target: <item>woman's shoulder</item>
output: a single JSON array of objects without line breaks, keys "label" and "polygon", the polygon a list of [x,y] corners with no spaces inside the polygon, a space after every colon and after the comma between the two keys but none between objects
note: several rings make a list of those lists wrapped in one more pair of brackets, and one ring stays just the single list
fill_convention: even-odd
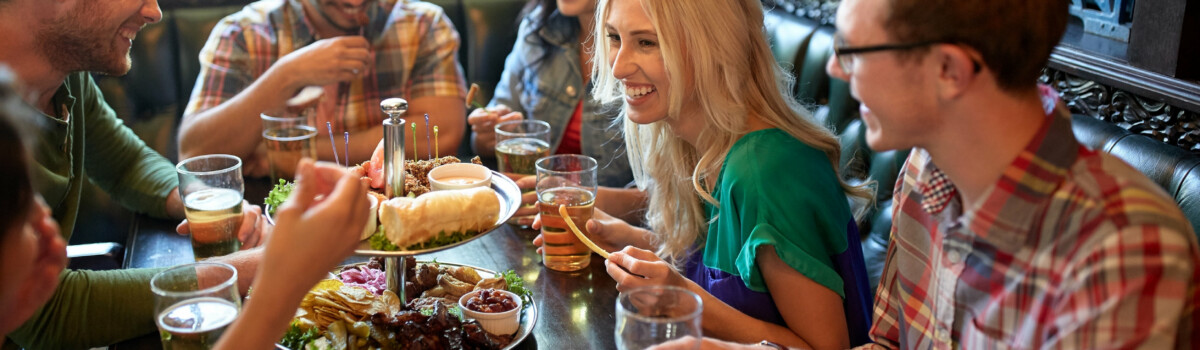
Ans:
[{"label": "woman's shoulder", "polygon": [[829,160],[823,152],[797,139],[783,130],[776,128],[770,128],[750,132],[738,140],[732,147],[726,159],[727,166],[756,173],[810,169],[814,166],[822,166],[831,167]]}]

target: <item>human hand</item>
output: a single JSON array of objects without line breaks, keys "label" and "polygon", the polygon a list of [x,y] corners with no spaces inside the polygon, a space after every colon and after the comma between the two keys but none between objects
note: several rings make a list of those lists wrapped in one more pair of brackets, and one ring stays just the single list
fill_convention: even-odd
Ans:
[{"label": "human hand", "polygon": [[518,218],[516,222],[518,225],[529,226],[534,222],[534,218],[539,214],[539,208],[536,190],[536,176],[510,173],[503,174],[513,180],[522,193],[521,200],[521,204],[514,213],[513,217]]},{"label": "human hand", "polygon": [[266,148],[264,142],[259,142],[252,155],[244,158],[243,161],[242,171],[244,176],[250,178],[266,177],[269,176],[269,160]]},{"label": "human hand", "polygon": [[283,77],[290,80],[285,89],[286,99],[302,87],[312,85],[326,85],[350,80],[366,71],[370,60],[369,42],[363,37],[351,35],[319,40],[313,43],[282,57],[268,70],[267,75]]},{"label": "human hand", "polygon": [[356,175],[339,166],[326,162],[315,163],[308,158],[298,163],[295,192],[276,212],[277,233],[269,237],[266,244],[260,277],[280,279],[269,283],[290,283],[307,288],[321,278],[335,265],[351,254],[358,242],[369,213],[369,202],[367,196],[367,184]]},{"label": "human hand", "polygon": [[617,291],[624,292],[642,286],[660,286],[664,285],[688,288],[688,280],[669,264],[650,251],[630,246],[628,246],[617,252],[612,252],[605,262],[606,270],[617,283]]},{"label": "human hand", "polygon": [[[59,226],[53,219],[51,210],[39,196],[35,196],[35,203],[31,209],[24,225],[19,226],[20,231],[14,235],[21,235],[16,242],[9,240],[10,244],[19,244],[23,246],[12,249],[26,249],[33,248],[36,253],[31,265],[5,266],[4,274],[13,274],[24,277],[15,277],[16,287],[12,300],[0,300],[0,302],[12,302],[8,305],[0,304],[6,312],[4,318],[0,319],[0,334],[6,333],[21,325],[50,299],[59,281],[59,275],[67,265],[66,244],[60,234]],[[27,246],[23,243],[33,243],[33,246]]]},{"label": "human hand", "polygon": [[[241,242],[241,249],[246,250],[256,247],[266,241],[266,237],[269,236],[273,228],[262,216],[263,215],[261,207],[250,204],[243,199],[242,208],[242,213],[243,217],[237,233],[238,240]],[[185,235],[190,235],[190,226],[188,220],[184,219],[176,228],[178,234]]]},{"label": "human hand", "polygon": [[695,349],[697,340],[700,342],[700,349],[707,350],[723,349],[730,350],[740,349],[745,350],[754,350],[773,349],[773,348],[756,345],[741,344],[728,342],[706,337],[699,339],[692,336],[687,336],[666,342],[648,348],[648,350],[676,350]]},{"label": "human hand", "polygon": [[[592,241],[599,247],[609,252],[619,251],[630,244],[629,237],[634,234],[637,228],[618,218],[616,218],[603,211],[598,209],[594,209],[593,216],[585,225],[580,226]],[[539,254],[542,252],[543,238],[540,233],[534,240],[533,243],[537,248]],[[539,216],[535,218],[530,226],[534,229],[540,230],[542,224]]]},{"label": "human hand", "polygon": [[468,117],[468,123],[475,138],[475,148],[478,150],[485,150],[494,149],[496,143],[495,130],[495,125],[504,122],[523,119],[523,115],[518,112],[514,112],[507,106],[501,104],[493,107],[479,108],[472,110]]}]

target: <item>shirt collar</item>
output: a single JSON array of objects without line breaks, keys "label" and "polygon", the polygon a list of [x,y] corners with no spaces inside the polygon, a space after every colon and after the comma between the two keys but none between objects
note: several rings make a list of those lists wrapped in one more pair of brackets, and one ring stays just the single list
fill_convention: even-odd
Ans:
[{"label": "shirt collar", "polygon": [[[1035,135],[1013,162],[1008,166],[999,180],[984,192],[983,200],[966,212],[963,218],[967,227],[977,237],[987,241],[1000,248],[1014,249],[1022,245],[1031,226],[1043,212],[1048,200],[1066,176],[1069,169],[1079,156],[1079,147],[1071,127],[1071,116],[1057,97],[1057,92],[1046,86],[1038,86],[1046,118]],[[929,164],[924,170],[929,175],[919,188],[923,196],[922,207],[932,215],[936,215],[954,201],[962,202],[955,187],[936,166]]]},{"label": "shirt collar", "polygon": [[[576,37],[579,25],[577,18],[568,17],[563,15],[557,10],[546,19],[546,24],[538,30],[537,34],[547,41],[561,47],[570,47],[577,44]],[[537,18],[543,9],[539,7],[540,8],[529,15]]]}]

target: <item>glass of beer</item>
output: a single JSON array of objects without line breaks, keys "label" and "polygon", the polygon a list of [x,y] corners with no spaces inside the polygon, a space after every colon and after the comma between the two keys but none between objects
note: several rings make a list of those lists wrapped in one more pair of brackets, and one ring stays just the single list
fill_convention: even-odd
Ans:
[{"label": "glass of beer", "polygon": [[[672,286],[647,286],[636,288],[618,296],[616,304],[616,323],[614,329],[614,337],[618,349],[628,350],[643,349],[668,341],[686,336],[693,336],[698,340],[702,337],[701,314],[703,307],[702,299],[695,293],[683,288]],[[700,349],[700,343],[697,341],[687,345],[693,349]]]},{"label": "glass of beer", "polygon": [[237,270],[229,264],[213,262],[197,262],[173,267],[155,274],[150,281],[151,288],[155,296],[155,322],[159,330],[164,349],[211,349],[219,338],[240,312],[241,301],[237,287]]},{"label": "glass of beer", "polygon": [[502,173],[510,173],[528,175],[535,175],[535,161],[550,154],[550,125],[546,122],[538,120],[516,120],[500,123],[495,126],[496,140],[496,147],[495,151],[497,159],[498,171]]},{"label": "glass of beer", "polygon": [[280,179],[291,181],[294,177],[296,167],[301,158],[307,157],[313,159],[317,159],[315,140],[317,129],[314,125],[309,113],[289,113],[279,116],[272,116],[265,114],[261,114],[263,125],[263,135],[268,158],[269,169],[272,183],[278,183]]},{"label": "glass of beer", "polygon": [[[532,176],[536,174],[535,164],[537,160],[550,154],[550,125],[546,122],[538,120],[517,120],[500,123],[495,126],[496,142],[495,154],[497,159],[497,170],[502,173],[506,173]],[[515,224],[523,219],[531,219],[533,215],[526,216],[514,216],[507,222]],[[533,204],[528,204],[525,208],[532,208]]]},{"label": "glass of beer", "polygon": [[593,217],[595,197],[597,189],[597,161],[591,157],[580,155],[556,155],[542,158],[536,161],[537,181],[536,190],[542,227],[541,232],[543,239],[543,263],[548,269],[560,271],[576,271],[586,268],[590,262],[591,251],[573,234],[558,210],[559,205],[566,205],[569,216],[586,235],[586,222]]},{"label": "glass of beer", "polygon": [[242,205],[244,190],[240,158],[230,155],[217,154],[200,156],[187,159],[179,163],[176,167],[179,179],[179,194],[183,201],[190,229],[194,256],[197,261],[208,257],[225,255],[238,251],[242,245],[236,234],[242,222]]}]

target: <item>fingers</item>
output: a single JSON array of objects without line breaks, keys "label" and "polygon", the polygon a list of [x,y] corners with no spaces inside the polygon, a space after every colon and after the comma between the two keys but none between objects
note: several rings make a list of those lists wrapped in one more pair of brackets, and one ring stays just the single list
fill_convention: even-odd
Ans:
[{"label": "fingers", "polygon": [[594,237],[603,233],[603,225],[598,221],[594,219],[590,219],[585,223],[585,227],[588,233]]},{"label": "fingers", "polygon": [[276,212],[276,217],[278,221],[293,220],[309,207],[312,203],[317,192],[315,188],[317,181],[313,161],[307,158],[303,158],[297,165],[295,176],[295,181],[296,185],[293,193],[286,202],[282,204]]},{"label": "fingers", "polygon": [[532,242],[534,246],[540,247],[543,245],[544,241],[543,236],[539,233]]},{"label": "fingers", "polygon": [[243,220],[238,232],[238,238],[242,243],[242,250],[253,248],[257,246],[262,242],[261,237],[261,233],[258,229],[261,225],[259,221],[261,220],[261,208],[255,205],[252,205],[243,200]]},{"label": "fingers", "polygon": [[472,126],[472,131],[479,133],[490,133],[494,132],[493,127],[498,116],[498,114],[492,113],[484,108],[478,108],[471,111],[471,112],[468,116],[468,124]]},{"label": "fingers", "polygon": [[498,117],[495,121],[497,124],[505,122],[524,119],[522,114],[518,112],[511,112],[513,113],[508,113]]},{"label": "fingers", "polygon": [[[523,190],[530,190],[536,188],[537,180],[536,176],[534,176],[523,174],[505,174],[512,178],[518,187]],[[524,196],[531,195],[527,193],[523,195],[523,202],[527,203],[536,202],[536,194],[533,194],[533,198],[531,202],[527,201]]]},{"label": "fingers", "polygon": [[[539,213],[539,215],[536,215],[532,222],[531,222],[529,226],[533,229],[536,230],[540,230],[542,226],[542,222],[541,218]],[[539,238],[541,237],[539,233]]]},{"label": "fingers", "polygon": [[185,219],[179,223],[176,228],[176,233],[182,235],[186,235],[190,234],[190,226],[188,222],[189,221]]}]

